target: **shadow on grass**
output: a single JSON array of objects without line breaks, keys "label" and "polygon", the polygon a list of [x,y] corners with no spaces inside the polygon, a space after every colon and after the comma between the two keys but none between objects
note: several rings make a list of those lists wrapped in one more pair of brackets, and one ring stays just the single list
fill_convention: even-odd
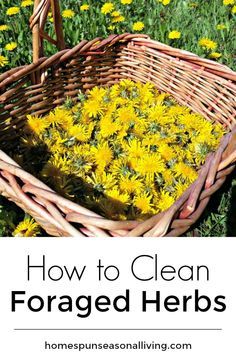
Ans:
[{"label": "shadow on grass", "polygon": [[228,235],[226,236],[235,237],[236,237],[236,171],[234,174],[234,180],[232,181],[230,205],[227,216],[227,227]]},{"label": "shadow on grass", "polygon": [[191,230],[184,235],[190,237],[194,236],[197,237],[229,237],[236,236],[236,213],[235,209],[236,199],[236,169],[227,179],[223,186],[212,196],[208,205],[203,214]]}]

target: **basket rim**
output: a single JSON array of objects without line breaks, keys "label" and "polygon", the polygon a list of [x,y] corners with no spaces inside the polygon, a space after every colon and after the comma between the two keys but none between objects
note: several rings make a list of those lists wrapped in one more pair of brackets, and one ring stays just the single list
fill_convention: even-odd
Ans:
[{"label": "basket rim", "polygon": [[229,80],[236,85],[236,72],[227,66],[212,60],[201,57],[194,53],[183,49],[179,49],[150,38],[147,34],[137,34],[125,33],[120,35],[116,35],[112,34],[104,39],[100,37],[95,38],[89,41],[83,40],[73,47],[72,48],[64,49],[48,57],[39,58],[35,63],[26,64],[18,67],[9,69],[2,74],[0,74],[0,90],[5,88],[9,84],[20,78],[25,76],[35,71],[42,70],[46,70],[51,66],[56,66],[61,64],[67,60],[73,58],[76,54],[83,55],[88,55],[88,52],[92,54],[102,54],[101,49],[105,49],[118,43],[123,43],[132,41],[134,44],[138,45],[143,49],[146,47],[157,50],[167,55],[174,60],[187,64],[194,70],[199,70],[204,71],[205,74],[211,74],[216,78],[225,79],[229,84]]}]

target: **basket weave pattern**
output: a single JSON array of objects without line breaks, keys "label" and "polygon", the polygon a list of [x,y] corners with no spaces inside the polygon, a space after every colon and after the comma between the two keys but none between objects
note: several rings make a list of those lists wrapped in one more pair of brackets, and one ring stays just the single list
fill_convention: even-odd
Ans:
[{"label": "basket weave pattern", "polygon": [[[65,102],[67,96],[76,101],[80,90],[84,91],[98,85],[111,85],[122,79],[128,78],[134,81],[151,82],[160,90],[171,94],[179,103],[189,106],[192,110],[201,114],[207,119],[220,122],[228,132],[223,138],[217,151],[208,155],[206,162],[199,172],[198,178],[168,210],[158,214],[146,221],[114,221],[108,220],[93,212],[60,196],[39,180],[24,170],[4,152],[0,150],[0,193],[14,202],[33,217],[50,235],[61,236],[160,236],[178,236],[187,231],[199,218],[209,201],[212,194],[221,187],[227,177],[235,168],[236,154],[236,73],[225,66],[199,57],[189,52],[170,47],[159,42],[151,40],[148,36],[132,34],[112,35],[105,39],[97,38],[91,41],[84,40],[72,49],[65,49],[61,28],[59,9],[55,4],[59,2],[52,1],[52,5],[57,40],[52,40],[43,30],[50,6],[50,0],[35,1],[35,9],[31,20],[34,48],[34,60],[32,64],[10,70],[0,76],[0,144],[4,151],[17,142],[19,131],[24,125],[26,114],[42,115]],[[42,57],[42,42],[45,38],[58,46],[61,50],[50,58]]]}]

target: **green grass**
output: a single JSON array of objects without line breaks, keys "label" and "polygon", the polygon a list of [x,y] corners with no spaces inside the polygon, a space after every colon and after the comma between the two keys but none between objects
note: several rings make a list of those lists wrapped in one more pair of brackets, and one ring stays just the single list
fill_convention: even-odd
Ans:
[{"label": "green grass", "polygon": [[[132,5],[122,5],[119,0],[114,0],[115,9],[120,11],[125,17],[125,21],[116,25],[114,30],[107,29],[111,24],[111,16],[101,14],[101,6],[106,1],[86,0],[88,1],[66,0],[60,2],[62,10],[67,8],[75,10],[75,16],[71,19],[63,19],[63,25],[66,43],[68,47],[72,47],[83,39],[92,39],[96,37],[106,37],[112,32],[118,33],[133,32],[132,26],[135,21],[142,21],[146,27],[142,32],[157,40],[195,53],[203,57],[208,57],[209,53],[197,45],[200,38],[207,37],[217,43],[216,51],[222,54],[218,61],[236,70],[236,58],[235,54],[236,42],[236,15],[232,13],[232,6],[223,6],[223,0],[172,0],[168,6],[164,6],[157,0],[133,0]],[[32,62],[31,34],[28,24],[28,20],[32,12],[32,7],[22,8],[19,15],[7,16],[5,11],[11,6],[19,6],[21,1],[5,0],[0,2],[0,24],[6,24],[10,27],[8,31],[0,32],[0,55],[8,57],[9,65],[0,68],[0,73],[10,68]],[[212,236],[225,236],[236,235],[236,225],[233,204],[236,200],[236,174],[227,179],[227,183],[214,195],[200,220],[187,235],[191,236],[195,235],[207,237]],[[6,235],[10,236],[18,219],[18,215],[23,218],[22,214],[14,210],[11,203],[1,197],[0,202],[0,235]],[[173,30],[181,31],[181,38],[176,40],[168,40],[168,33]],[[5,45],[13,40],[18,46],[13,52],[5,51]],[[49,56],[54,53],[57,49],[45,42],[45,53]],[[84,3],[90,4],[90,9],[85,12],[80,12],[80,5]],[[53,24],[47,21],[47,31],[53,35]],[[223,30],[216,30],[217,24],[224,24],[227,28]]]}]

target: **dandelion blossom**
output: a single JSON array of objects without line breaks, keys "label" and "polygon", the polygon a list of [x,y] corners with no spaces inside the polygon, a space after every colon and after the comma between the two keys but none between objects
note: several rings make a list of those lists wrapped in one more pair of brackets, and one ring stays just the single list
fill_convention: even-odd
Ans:
[{"label": "dandelion blossom", "polygon": [[173,169],[174,172],[177,177],[183,177],[183,178],[192,182],[197,178],[197,173],[192,167],[187,165],[183,162],[180,162],[176,164]]},{"label": "dandelion blossom", "polygon": [[121,190],[128,193],[133,193],[138,192],[142,189],[143,185],[142,181],[137,177],[139,176],[130,176],[130,174],[129,174],[125,176],[121,176],[119,184]]},{"label": "dandelion blossom", "polygon": [[40,232],[40,228],[38,224],[32,219],[28,217],[26,217],[23,221],[19,223],[13,232],[13,236],[18,237],[33,237],[37,236]]},{"label": "dandelion blossom", "polygon": [[83,4],[80,6],[80,10],[83,11],[88,11],[90,7],[88,4]]},{"label": "dandelion blossom", "polygon": [[50,112],[48,116],[46,116],[45,120],[54,127],[59,126],[60,126],[65,129],[69,129],[73,124],[73,118],[70,112],[63,107],[56,107],[55,110]]},{"label": "dandelion blossom", "polygon": [[226,6],[230,5],[234,5],[235,1],[236,0],[223,0],[223,4]]},{"label": "dandelion blossom", "polygon": [[217,48],[217,43],[207,38],[203,38],[201,39],[200,39],[198,43],[200,47],[204,47],[202,48],[209,50],[213,50]]},{"label": "dandelion blossom", "polygon": [[121,16],[114,17],[112,20],[112,23],[115,23],[124,22],[125,18],[125,17],[121,15]]},{"label": "dandelion blossom", "polygon": [[223,30],[227,28],[226,25],[222,24],[218,24],[216,27],[217,30]]},{"label": "dandelion blossom", "polygon": [[0,55],[0,67],[3,67],[8,64],[8,59],[4,56]]},{"label": "dandelion blossom", "polygon": [[101,9],[101,13],[106,15],[107,14],[111,13],[114,9],[114,4],[112,2],[108,2],[104,4]]},{"label": "dandelion blossom", "polygon": [[65,18],[73,18],[75,16],[75,12],[74,11],[70,9],[65,9],[67,10],[62,11],[62,17]]},{"label": "dandelion blossom", "polygon": [[213,52],[209,54],[209,58],[216,59],[220,58],[222,55],[221,53],[217,52]]},{"label": "dandelion blossom", "polygon": [[5,45],[5,49],[8,51],[12,51],[17,48],[17,43],[15,42],[11,42]]},{"label": "dandelion blossom", "polygon": [[113,157],[113,155],[112,151],[107,142],[103,143],[102,143],[96,147],[95,147],[91,150],[93,153],[95,161],[98,166],[101,164],[106,166],[107,165],[110,163]]},{"label": "dandelion blossom", "polygon": [[160,195],[160,197],[158,201],[158,206],[161,211],[164,211],[170,207],[171,207],[174,202],[174,199],[168,192],[162,191]]},{"label": "dandelion blossom", "polygon": [[142,31],[143,30],[145,26],[143,22],[139,21],[137,22],[135,22],[132,27],[134,31]]},{"label": "dandelion blossom", "polygon": [[113,11],[111,14],[112,17],[117,17],[121,15],[120,11]]},{"label": "dandelion blossom", "polygon": [[27,126],[34,134],[39,135],[44,132],[47,127],[48,127],[48,123],[45,119],[30,115],[27,115]]},{"label": "dandelion blossom", "polygon": [[34,4],[35,3],[31,0],[25,0],[21,2],[21,7],[28,7]]},{"label": "dandelion blossom", "polygon": [[118,188],[113,188],[113,189],[107,192],[106,191],[106,195],[110,198],[114,199],[114,200],[123,204],[127,204],[128,203],[130,198],[128,193],[123,193],[118,190]]},{"label": "dandelion blossom", "polygon": [[90,136],[90,135],[85,127],[81,125],[73,125],[68,131],[70,135],[76,139],[77,140],[81,142],[87,142],[89,140]]},{"label": "dandelion blossom", "polygon": [[83,109],[84,113],[88,115],[90,117],[95,117],[102,114],[103,110],[103,108],[101,104],[98,100],[94,99],[92,100],[88,100],[88,101],[84,103]]},{"label": "dandelion blossom", "polygon": [[181,36],[181,32],[177,31],[178,30],[174,30],[170,32],[169,31],[168,38],[171,39],[179,39]]},{"label": "dandelion blossom", "polygon": [[132,3],[134,1],[132,0],[121,0],[121,4],[126,5],[128,5]]},{"label": "dandelion blossom", "polygon": [[134,206],[138,208],[141,212],[141,213],[146,214],[152,212],[152,204],[151,202],[152,196],[148,195],[148,193],[142,193],[134,198]]},{"label": "dandelion blossom", "polygon": [[6,31],[10,28],[9,27],[8,25],[0,25],[0,31]]},{"label": "dandelion blossom", "polygon": [[162,4],[165,6],[168,6],[166,5],[170,4],[171,0],[162,0]]},{"label": "dandelion blossom", "polygon": [[143,175],[154,175],[155,173],[159,173],[164,171],[165,170],[165,166],[163,161],[159,155],[155,154],[145,154],[140,160],[138,163],[136,168],[137,172],[138,172]]},{"label": "dandelion blossom", "polygon": [[20,12],[20,8],[18,7],[11,7],[7,9],[6,13],[8,16],[12,16],[19,13]]}]

